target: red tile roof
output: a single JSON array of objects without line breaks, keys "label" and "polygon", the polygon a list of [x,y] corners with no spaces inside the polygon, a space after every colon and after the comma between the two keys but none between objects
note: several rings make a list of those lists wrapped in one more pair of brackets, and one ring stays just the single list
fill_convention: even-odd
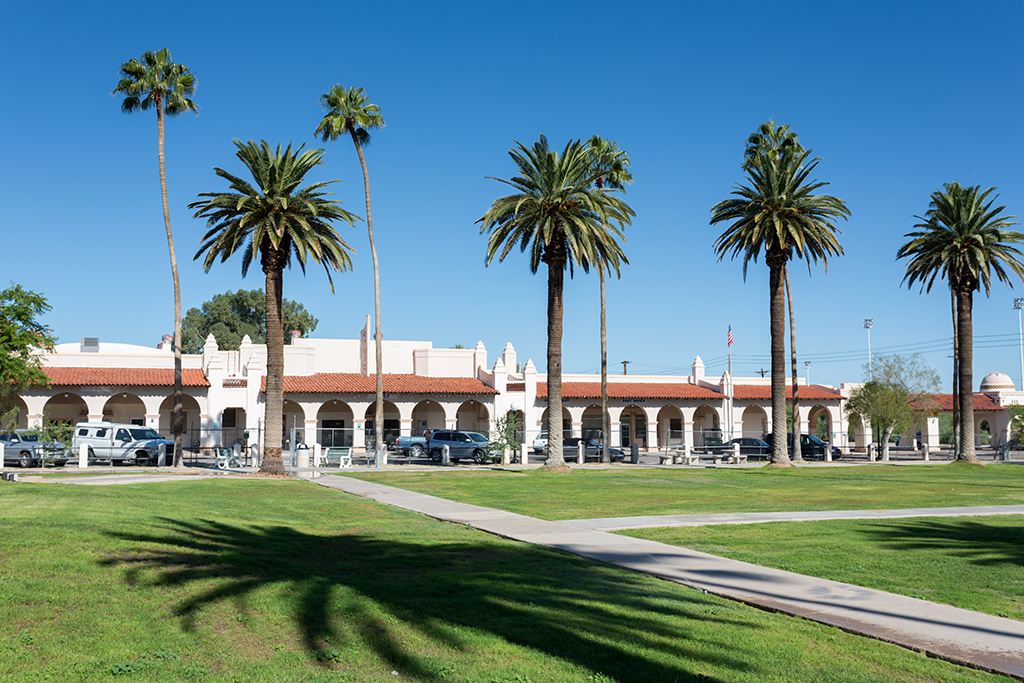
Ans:
[{"label": "red tile roof", "polygon": [[[925,401],[921,401],[913,402],[914,407],[918,409],[949,413],[953,411],[954,396],[951,394],[933,394]],[[1004,408],[998,405],[995,401],[985,394],[979,393],[974,393],[974,411],[995,412],[1004,410]]]},{"label": "red tile roof", "polygon": [[[617,399],[646,398],[689,399],[723,399],[722,394],[702,386],[680,383],[639,383],[609,382],[608,387],[608,397]],[[599,382],[563,382],[562,387],[562,398],[601,398],[601,386]],[[547,382],[537,382],[537,397],[547,398]]]},{"label": "red tile roof", "polygon": [[525,382],[508,382],[505,389],[509,392],[525,392]]},{"label": "red tile roof", "polygon": [[[426,377],[410,374],[385,374],[383,378],[384,392],[395,394],[419,394],[464,395],[497,394],[495,389],[474,378],[454,377]],[[308,376],[285,376],[284,381],[284,392],[289,393],[348,393],[371,394],[376,392],[376,378],[355,373],[318,373]],[[266,376],[262,376],[261,392],[266,392]]]},{"label": "red tile roof", "polygon": [[[733,390],[734,399],[751,400],[762,400],[767,401],[771,399],[771,385],[734,385]],[[834,400],[843,398],[839,392],[815,385],[807,386],[800,385],[799,390],[799,400]],[[786,393],[787,400],[792,400],[792,386],[786,386]]]},{"label": "red tile roof", "polygon": [[[77,367],[44,367],[43,370],[49,379],[51,385],[68,386],[102,385],[109,386],[174,386],[174,369],[152,368],[99,368]],[[182,385],[192,387],[209,387],[209,383],[200,369],[182,369]]]}]

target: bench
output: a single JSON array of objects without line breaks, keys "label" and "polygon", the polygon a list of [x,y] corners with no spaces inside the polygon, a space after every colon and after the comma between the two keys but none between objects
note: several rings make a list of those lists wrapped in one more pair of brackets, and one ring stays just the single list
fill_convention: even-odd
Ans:
[{"label": "bench", "polygon": [[336,466],[339,468],[352,468],[352,447],[340,448],[334,448],[325,448],[321,456],[320,467],[327,467]]},{"label": "bench", "polygon": [[730,453],[721,453],[717,454],[713,454],[714,464],[717,465],[721,465],[724,459],[727,464],[746,464],[748,456],[742,454],[737,456],[737,455]]},{"label": "bench", "polygon": [[214,450],[216,468],[222,469],[239,468],[243,466],[243,456],[240,454],[236,455],[233,448],[229,447],[216,447]]},{"label": "bench", "polygon": [[670,464],[677,464],[696,465],[699,460],[699,455],[691,451],[687,454],[686,450],[668,450],[665,455],[660,456],[661,464],[665,465]]}]

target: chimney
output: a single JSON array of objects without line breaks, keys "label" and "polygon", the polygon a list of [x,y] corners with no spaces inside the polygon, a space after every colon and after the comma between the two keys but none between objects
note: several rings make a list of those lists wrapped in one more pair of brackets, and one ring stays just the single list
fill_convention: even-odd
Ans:
[{"label": "chimney", "polygon": [[173,351],[173,335],[167,334],[162,336],[162,342],[157,345],[157,349],[160,349],[169,351]]},{"label": "chimney", "polygon": [[302,334],[299,330],[291,330],[291,345],[295,345],[297,339],[301,338]]}]

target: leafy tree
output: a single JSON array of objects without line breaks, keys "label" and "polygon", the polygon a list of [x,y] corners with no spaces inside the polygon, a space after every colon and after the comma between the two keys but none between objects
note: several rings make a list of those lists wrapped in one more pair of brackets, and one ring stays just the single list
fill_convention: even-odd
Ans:
[{"label": "leafy tree", "polygon": [[888,460],[889,438],[895,431],[902,432],[920,422],[923,416],[935,407],[932,395],[939,390],[940,382],[938,374],[922,362],[919,355],[904,356],[895,355],[874,355],[872,378],[862,387],[853,391],[845,406],[846,412],[871,423],[882,446],[882,460]]},{"label": "leafy tree", "polygon": [[383,429],[384,419],[382,336],[381,325],[380,281],[377,253],[374,240],[369,182],[363,149],[371,143],[369,131],[383,128],[385,123],[378,106],[370,103],[362,88],[345,88],[337,84],[320,98],[321,105],[327,112],[313,134],[326,142],[348,133],[356,149],[363,173],[367,223],[374,277],[375,319],[376,396],[375,409],[375,460],[379,467],[383,457],[384,441]]},{"label": "leafy tree", "polygon": [[530,149],[519,143],[508,152],[521,174],[509,180],[490,177],[511,187],[513,193],[497,199],[479,220],[481,234],[489,233],[485,262],[489,266],[496,256],[500,262],[518,245],[521,252],[529,251],[531,272],[536,273],[541,263],[546,264],[548,272],[547,321],[548,330],[547,369],[549,449],[545,467],[563,469],[561,402],[561,353],[564,271],[568,268],[572,277],[574,266],[605,268],[611,259],[625,259],[618,240],[624,239],[621,231],[635,214],[628,204],[607,189],[596,187],[597,174],[593,172],[587,147],[578,140],[569,142],[561,154],[550,149],[546,137],[542,135]]},{"label": "leafy tree", "polygon": [[744,160],[743,169],[749,184],[736,186],[732,193],[735,198],[725,200],[713,206],[711,224],[730,222],[729,228],[715,241],[714,248],[720,260],[728,253],[733,259],[742,254],[744,279],[750,260],[756,261],[763,249],[770,274],[769,286],[772,371],[771,392],[772,396],[773,462],[782,466],[791,463],[786,449],[785,300],[783,295],[787,261],[795,256],[816,264],[819,259],[827,266],[827,257],[843,255],[834,221],[850,216],[845,202],[829,195],[818,195],[813,192],[828,184],[808,178],[821,159],[809,157],[811,152],[796,145],[779,145],[778,149],[762,150],[757,148]]},{"label": "leafy tree", "polygon": [[519,437],[523,428],[523,423],[517,413],[510,412],[495,419],[495,426],[490,435],[487,449],[489,460],[501,462],[505,449],[511,450],[514,455],[520,451],[520,442]]},{"label": "leafy tree", "polygon": [[[591,171],[596,174],[595,183],[599,189],[606,187],[621,190],[633,181],[629,168],[630,164],[628,154],[624,151],[620,150],[617,143],[608,141],[595,135],[588,141],[587,146],[590,157]],[[603,266],[597,268],[600,281],[600,327],[601,373],[602,447],[601,462],[610,463],[609,437],[610,433],[610,416],[608,410],[606,316],[605,283],[605,268],[614,268],[617,277],[619,273],[617,260],[612,253]],[[628,260],[623,256],[623,261],[628,264]]]},{"label": "leafy tree", "polygon": [[208,230],[194,259],[204,255],[204,268],[207,272],[216,260],[225,261],[241,250],[243,278],[257,257],[265,275],[265,298],[267,346],[266,417],[265,457],[260,472],[282,473],[284,343],[282,281],[284,268],[289,267],[294,256],[304,274],[307,261],[323,265],[333,293],[334,287],[330,270],[343,271],[351,269],[350,248],[331,223],[340,220],[352,225],[357,218],[342,208],[339,201],[328,199],[325,188],[335,181],[320,182],[301,187],[306,173],[322,163],[322,149],[303,151],[303,145],[293,152],[291,144],[282,152],[280,144],[273,150],[265,141],[244,143],[234,139],[237,157],[252,175],[255,185],[220,168],[215,168],[215,173],[230,182],[230,192],[200,193],[204,199],[189,204],[196,218],[206,218]]},{"label": "leafy tree", "polygon": [[[183,322],[183,352],[193,354],[201,353],[207,337],[212,333],[221,349],[238,349],[243,337],[248,335],[253,343],[260,344],[266,342],[266,296],[263,289],[240,290],[214,295],[211,300],[203,303],[201,308],[189,308]],[[282,306],[284,341],[289,343],[291,330],[299,330],[304,337],[316,329],[318,322],[301,304],[287,299],[282,299]]]},{"label": "leafy tree", "polygon": [[21,285],[14,284],[0,291],[0,407],[5,406],[12,395],[16,395],[28,387],[48,386],[48,378],[42,369],[40,351],[53,351],[56,340],[49,328],[37,319],[52,308],[43,295],[24,289]]},{"label": "leafy tree", "polygon": [[164,142],[164,118],[189,111],[197,113],[197,106],[190,98],[195,92],[196,80],[187,67],[173,62],[166,47],[155,53],[148,51],[142,54],[141,60],[132,59],[121,65],[121,78],[112,94],[125,96],[122,105],[122,112],[128,114],[152,108],[156,110],[158,129],[158,164],[164,222],[169,251],[174,293],[174,391],[172,417],[172,430],[174,441],[174,466],[181,466],[183,454],[181,443],[184,426],[183,415],[181,358],[182,329],[180,286],[170,219],[165,167]]},{"label": "leafy tree", "polygon": [[1014,216],[1002,215],[1005,207],[992,207],[997,195],[989,199],[996,187],[981,191],[980,186],[964,187],[955,181],[932,193],[930,208],[914,227],[921,229],[904,235],[912,239],[898,249],[897,259],[908,258],[904,282],[910,287],[920,280],[922,291],[929,292],[936,279],[946,280],[950,286],[954,335],[954,353],[957,370],[954,374],[959,417],[959,446],[957,458],[977,463],[974,442],[973,391],[973,294],[984,286],[986,296],[990,295],[992,274],[1012,288],[1011,274],[1024,279],[1023,255],[1016,245],[1024,242],[1024,234],[1005,229],[1017,223]]}]

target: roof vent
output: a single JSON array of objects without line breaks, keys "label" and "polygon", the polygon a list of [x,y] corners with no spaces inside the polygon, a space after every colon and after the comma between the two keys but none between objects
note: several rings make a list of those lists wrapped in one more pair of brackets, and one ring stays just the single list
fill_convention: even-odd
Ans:
[{"label": "roof vent", "polygon": [[81,338],[80,349],[81,352],[86,352],[99,353],[99,338],[90,337]]}]

